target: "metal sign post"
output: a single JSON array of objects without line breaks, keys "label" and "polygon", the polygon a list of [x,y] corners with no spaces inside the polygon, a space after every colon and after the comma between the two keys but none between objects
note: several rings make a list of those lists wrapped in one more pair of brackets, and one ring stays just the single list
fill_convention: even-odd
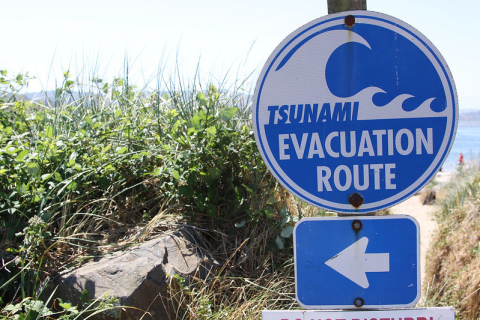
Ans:
[{"label": "metal sign post", "polygon": [[367,7],[366,0],[329,0],[327,1],[328,5],[328,14],[338,13],[338,12],[354,10],[367,10]]}]

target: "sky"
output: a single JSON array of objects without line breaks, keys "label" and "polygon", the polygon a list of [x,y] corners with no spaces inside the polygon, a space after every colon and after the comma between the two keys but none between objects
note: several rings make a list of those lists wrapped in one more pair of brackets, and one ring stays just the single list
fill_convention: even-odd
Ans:
[{"label": "sky", "polygon": [[[221,79],[227,74],[234,78],[258,72],[277,45],[293,31],[312,20],[327,15],[327,0],[245,0],[241,1],[219,0],[83,0],[79,1],[49,0],[0,0],[0,18],[2,29],[0,48],[0,70],[6,70],[11,73],[26,72],[37,78],[29,86],[30,92],[53,88],[56,82],[60,82],[64,71],[69,70],[72,75],[103,78],[107,81],[123,74],[124,61],[128,61],[131,77],[143,85],[156,77],[162,68],[167,75],[177,62],[185,78],[192,77],[198,64],[202,79]],[[478,77],[480,70],[480,37],[476,35],[480,6],[480,0],[367,0],[367,9],[393,16],[411,25],[425,35],[437,48],[445,59],[454,77],[461,111],[480,110],[480,81]],[[252,86],[257,81],[254,74],[245,86]]]}]

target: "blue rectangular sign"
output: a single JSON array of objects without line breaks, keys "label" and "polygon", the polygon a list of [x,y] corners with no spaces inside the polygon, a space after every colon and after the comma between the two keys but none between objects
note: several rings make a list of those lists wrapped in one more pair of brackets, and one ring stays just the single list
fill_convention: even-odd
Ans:
[{"label": "blue rectangular sign", "polygon": [[294,230],[294,244],[296,297],[299,304],[305,308],[334,309],[396,308],[413,306],[420,297],[420,263],[419,228],[418,223],[413,217],[405,215],[387,216],[338,217],[306,218],[298,222]]}]

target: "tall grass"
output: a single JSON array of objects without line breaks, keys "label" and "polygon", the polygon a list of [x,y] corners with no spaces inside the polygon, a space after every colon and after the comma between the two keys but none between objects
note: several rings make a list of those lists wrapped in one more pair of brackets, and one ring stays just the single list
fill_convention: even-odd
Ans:
[{"label": "tall grass", "polygon": [[480,249],[479,245],[480,233],[480,218],[479,214],[480,206],[480,167],[478,162],[471,162],[464,166],[459,166],[455,176],[442,190],[440,197],[443,199],[441,203],[442,209],[438,214],[439,228],[432,241],[432,246],[427,257],[427,272],[426,283],[428,288],[426,294],[426,306],[454,306],[456,313],[456,318],[465,319],[477,319],[480,315]]},{"label": "tall grass", "polygon": [[[185,83],[179,75],[180,71],[168,77],[160,73],[140,88],[130,82],[127,63],[124,74],[109,81],[93,76],[76,78],[66,70],[54,94],[35,101],[23,101],[18,93],[29,79],[23,75],[11,77],[3,70],[0,88],[0,227],[2,264],[0,268],[0,306],[4,307],[0,317],[44,315],[51,311],[37,298],[44,284],[57,274],[89,258],[148,238],[152,231],[188,224],[203,229],[211,250],[223,266],[215,277],[190,288],[172,285],[171,292],[179,303],[178,318],[221,318],[226,314],[231,318],[247,318],[257,316],[261,308],[296,307],[293,293],[291,235],[280,232],[303,215],[325,214],[299,202],[279,186],[268,171],[259,154],[251,129],[249,88],[245,88],[246,80],[229,83],[225,77],[216,83],[200,81],[197,71],[192,79]],[[74,317],[71,305],[63,305],[56,317]],[[112,304],[108,301],[95,307],[111,308]]]}]

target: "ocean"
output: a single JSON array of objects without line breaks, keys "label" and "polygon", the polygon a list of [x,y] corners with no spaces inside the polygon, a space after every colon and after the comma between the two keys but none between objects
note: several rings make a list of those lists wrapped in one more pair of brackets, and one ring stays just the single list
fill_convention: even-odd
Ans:
[{"label": "ocean", "polygon": [[443,171],[455,171],[461,152],[464,157],[464,161],[475,160],[479,160],[480,152],[480,126],[472,126],[458,125],[455,140],[448,156],[442,168]]}]

